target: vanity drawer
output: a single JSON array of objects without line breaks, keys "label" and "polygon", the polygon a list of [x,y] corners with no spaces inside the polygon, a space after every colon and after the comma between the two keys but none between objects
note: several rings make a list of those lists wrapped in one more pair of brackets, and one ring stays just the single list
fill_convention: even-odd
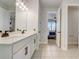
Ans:
[{"label": "vanity drawer", "polygon": [[13,55],[13,59],[30,59],[30,47],[31,46],[27,45],[25,46],[19,50],[16,54]]},{"label": "vanity drawer", "polygon": [[26,38],[18,42],[13,45],[13,54],[15,54],[27,44],[31,41],[30,40],[29,38]]},{"label": "vanity drawer", "polygon": [[34,44],[36,46],[37,39],[36,35],[33,36]]}]

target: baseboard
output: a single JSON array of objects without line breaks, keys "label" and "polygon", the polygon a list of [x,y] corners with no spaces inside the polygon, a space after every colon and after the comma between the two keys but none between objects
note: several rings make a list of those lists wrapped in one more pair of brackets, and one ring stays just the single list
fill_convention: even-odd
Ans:
[{"label": "baseboard", "polygon": [[48,44],[48,42],[40,42],[40,44]]},{"label": "baseboard", "polygon": [[60,48],[63,49],[61,50],[68,51],[68,48],[62,47]]},{"label": "baseboard", "polygon": [[70,46],[75,45],[73,46],[78,46],[78,44],[67,44]]}]

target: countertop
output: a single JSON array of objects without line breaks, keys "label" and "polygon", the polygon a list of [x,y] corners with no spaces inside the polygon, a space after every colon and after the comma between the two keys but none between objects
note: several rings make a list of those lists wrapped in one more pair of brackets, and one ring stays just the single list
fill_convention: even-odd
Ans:
[{"label": "countertop", "polygon": [[27,32],[23,34],[16,32],[14,33],[10,33],[9,35],[11,36],[7,37],[3,37],[5,38],[0,37],[0,44],[7,44],[8,45],[13,44],[21,40],[23,40],[23,39],[35,34],[37,33],[35,32]]}]

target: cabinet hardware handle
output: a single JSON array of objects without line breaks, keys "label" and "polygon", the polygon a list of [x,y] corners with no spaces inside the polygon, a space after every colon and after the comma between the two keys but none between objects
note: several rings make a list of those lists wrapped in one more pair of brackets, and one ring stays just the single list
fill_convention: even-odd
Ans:
[{"label": "cabinet hardware handle", "polygon": [[34,43],[35,45],[36,41],[34,38]]},{"label": "cabinet hardware handle", "polygon": [[28,53],[28,47],[26,47],[25,50],[25,57]]},{"label": "cabinet hardware handle", "polygon": [[36,31],[35,27],[33,30],[34,31]]}]

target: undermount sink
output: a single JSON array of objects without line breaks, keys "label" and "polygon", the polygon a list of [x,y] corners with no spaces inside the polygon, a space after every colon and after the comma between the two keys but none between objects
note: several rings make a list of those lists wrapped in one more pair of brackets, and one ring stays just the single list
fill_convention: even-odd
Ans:
[{"label": "undermount sink", "polygon": [[7,37],[2,37],[1,40],[11,40],[18,39],[24,36],[20,35],[11,35]]}]

